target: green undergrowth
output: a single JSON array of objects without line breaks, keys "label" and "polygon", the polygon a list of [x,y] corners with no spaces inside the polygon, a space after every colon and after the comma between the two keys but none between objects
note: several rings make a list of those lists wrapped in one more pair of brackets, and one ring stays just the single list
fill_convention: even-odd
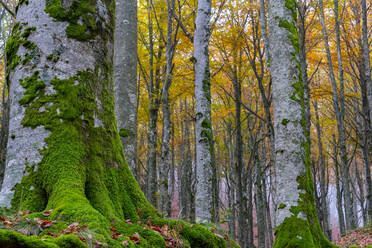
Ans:
[{"label": "green undergrowth", "polygon": [[30,237],[23,235],[11,230],[7,230],[1,229],[0,232],[0,244],[2,248],[83,248],[87,247],[77,236],[73,235],[66,235],[51,239],[49,238],[42,240],[36,236],[30,236]]},{"label": "green undergrowth", "polygon": [[96,247],[107,247],[111,248],[122,247],[124,243],[126,247],[153,247],[157,248],[174,247],[186,248],[190,247],[201,248],[211,248],[240,247],[234,241],[230,240],[228,236],[223,234],[217,234],[217,231],[211,226],[191,224],[181,220],[171,220],[159,218],[148,220],[144,220],[133,223],[129,220],[119,220],[111,221],[107,236],[100,238],[94,235],[94,231],[90,230],[86,225],[81,225],[76,222],[72,224],[63,218],[52,219],[52,211],[46,212],[50,216],[46,216],[41,213],[16,213],[16,211],[2,208],[0,212],[2,216],[0,224],[0,247],[4,248],[8,247],[17,248],[44,248],[56,248],[61,247],[65,248]]}]

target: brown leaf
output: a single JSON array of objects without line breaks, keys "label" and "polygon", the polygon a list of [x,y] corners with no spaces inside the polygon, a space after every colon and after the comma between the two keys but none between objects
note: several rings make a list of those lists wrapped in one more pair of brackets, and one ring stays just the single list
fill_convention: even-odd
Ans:
[{"label": "brown leaf", "polygon": [[51,209],[43,213],[43,216],[47,217],[50,216],[51,212],[52,214],[53,209]]},{"label": "brown leaf", "polygon": [[130,244],[126,241],[123,241],[122,244],[124,246],[128,246]]},{"label": "brown leaf", "polygon": [[140,238],[138,233],[136,232],[133,236],[129,236],[127,237],[135,243],[135,244],[139,244],[140,242]]}]

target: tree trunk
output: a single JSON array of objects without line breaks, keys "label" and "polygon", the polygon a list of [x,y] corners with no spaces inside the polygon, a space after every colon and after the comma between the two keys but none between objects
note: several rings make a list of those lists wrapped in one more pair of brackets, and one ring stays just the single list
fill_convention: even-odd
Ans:
[{"label": "tree trunk", "polygon": [[235,194],[236,190],[235,188],[234,171],[235,165],[234,160],[233,139],[233,137],[231,128],[231,124],[229,121],[226,126],[227,126],[227,137],[226,146],[228,151],[229,163],[229,168],[228,172],[226,176],[228,195],[229,218],[229,233],[232,239],[236,239],[236,223],[235,202]]},{"label": "tree trunk", "polygon": [[296,27],[296,1],[270,0],[269,7],[270,41],[271,67],[271,72],[273,84],[273,93],[274,115],[276,181],[276,212],[277,220],[276,239],[273,248],[283,247],[290,242],[292,246],[301,247],[332,247],[331,243],[327,241],[320,227],[315,209],[314,192],[310,164],[310,150],[307,138],[309,134],[306,130],[304,109],[305,105],[303,86],[298,55],[300,49]]},{"label": "tree trunk", "polygon": [[360,64],[359,68],[360,68],[360,82],[362,109],[362,125],[361,123],[362,129],[362,142],[361,146],[364,171],[365,179],[366,198],[367,222],[372,220],[372,182],[371,177],[370,162],[372,162],[372,131],[370,114],[369,107],[368,95],[367,91],[368,87],[367,86],[366,73],[362,73],[365,71]]},{"label": "tree trunk", "polygon": [[339,168],[338,161],[337,157],[338,157],[337,145],[335,136],[333,136],[334,147],[333,156],[334,163],[335,169],[336,189],[337,205],[338,216],[340,232],[341,236],[343,236],[346,234],[346,230],[344,218],[344,214],[342,204],[342,193],[340,183]]},{"label": "tree trunk", "polygon": [[122,143],[124,150],[126,160],[133,174],[137,177],[136,163],[137,145],[137,0],[116,0],[116,8],[115,37],[119,37],[114,40],[114,80],[115,102],[115,112],[117,120],[117,124]]},{"label": "tree trunk", "polygon": [[160,166],[159,164],[160,170],[159,172],[160,176],[160,207],[162,212],[164,216],[169,217],[167,207],[169,205],[170,199],[169,191],[168,186],[168,179],[170,168],[170,150],[171,128],[171,123],[169,101],[169,92],[172,81],[173,59],[175,49],[175,45],[172,38],[173,32],[173,18],[172,13],[175,5],[175,1],[167,0],[167,7],[168,11],[167,22],[166,54],[166,73],[162,91],[162,107],[163,117],[162,140],[161,151]]},{"label": "tree trunk", "polygon": [[[58,216],[85,224],[100,235],[110,236],[110,221],[126,219],[137,220],[147,216],[157,216],[156,211],[146,200],[126,163],[115,120],[113,82],[113,7],[114,2],[110,1],[76,2],[69,6],[62,5],[61,1],[45,1],[29,0],[27,5],[22,3],[18,10],[17,21],[7,45],[7,58],[10,105],[10,119],[5,178],[0,195],[1,205],[14,208],[35,211],[54,209],[50,217],[54,219]],[[77,8],[83,10],[78,15],[74,12]]]},{"label": "tree trunk", "polygon": [[215,222],[214,218],[216,213],[213,196],[214,188],[211,184],[214,184],[213,173],[214,175],[213,152],[213,141],[211,117],[211,105],[210,76],[208,42],[210,35],[210,27],[211,1],[207,0],[198,0],[197,15],[195,25],[194,46],[195,68],[195,87],[196,109],[196,117],[195,130],[196,138],[195,142],[196,146],[197,189],[196,194],[196,215],[200,222]]},{"label": "tree trunk", "polygon": [[[344,96],[343,73],[340,48],[340,35],[338,13],[339,12],[335,13],[336,27],[336,37],[337,49],[340,83],[340,96],[338,96],[338,88],[333,69],[333,65],[329,46],[328,37],[325,21],[323,6],[323,0],[319,0],[319,4],[321,19],[320,17],[323,31],[323,36],[325,47],[328,64],[329,72],[329,76],[331,81],[333,93],[333,100],[334,110],[337,122],[338,138],[340,148],[341,166],[341,170],[344,196],[345,206],[351,206],[353,205],[351,196],[351,192],[349,182],[349,175],[347,154],[345,140],[344,114],[345,110],[344,103]],[[356,223],[354,223],[353,218],[352,208],[348,207],[345,209],[345,213],[346,227],[348,231],[356,227]],[[334,10],[338,12],[338,3],[336,0]]]},{"label": "tree trunk", "polygon": [[315,124],[317,132],[318,150],[319,158],[320,180],[319,179],[320,187],[320,194],[321,192],[320,201],[320,207],[322,216],[320,216],[322,221],[321,224],[324,233],[326,237],[330,240],[332,239],[330,226],[329,221],[328,206],[327,197],[326,182],[326,168],[324,160],[323,149],[323,145],[321,137],[322,134],[319,119],[318,106],[316,100],[313,104],[315,112],[316,121]]},{"label": "tree trunk", "polygon": [[[372,81],[371,76],[370,53],[370,49],[368,41],[367,9],[366,0],[362,0],[362,33],[363,55],[365,71],[365,82],[367,87],[368,93],[368,100],[369,112],[370,126],[369,130],[372,131]],[[371,174],[369,166],[365,170],[367,182],[367,203],[368,221],[372,222],[372,191]],[[370,145],[372,148],[372,140],[370,136]]]},{"label": "tree trunk", "polygon": [[9,88],[6,81],[3,87],[2,101],[1,108],[1,119],[0,140],[0,185],[2,185],[4,177],[4,175],[6,164],[6,152],[8,140],[9,128],[9,110],[10,106],[9,101]]},{"label": "tree trunk", "polygon": [[255,161],[256,167],[256,181],[255,185],[256,185],[255,201],[256,205],[257,225],[257,247],[260,248],[265,248],[265,247],[266,221],[265,210],[266,212],[265,203],[265,199],[263,198],[264,194],[263,193],[262,176],[261,164],[259,160],[257,159],[256,163]]}]

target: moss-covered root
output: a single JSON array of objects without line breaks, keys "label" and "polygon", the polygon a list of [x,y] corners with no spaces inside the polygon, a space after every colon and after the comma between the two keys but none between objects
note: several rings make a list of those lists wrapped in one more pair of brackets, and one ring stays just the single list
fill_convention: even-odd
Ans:
[{"label": "moss-covered root", "polygon": [[276,230],[275,233],[276,239],[273,248],[335,248],[339,247],[330,242],[322,236],[320,237],[313,236],[319,233],[321,234],[321,230],[320,231],[315,231],[317,225],[310,226],[308,221],[294,216],[285,219],[281,224]]},{"label": "moss-covered root", "polygon": [[11,230],[0,230],[0,247],[5,248],[85,248],[87,247],[77,236],[73,235],[66,235],[51,239],[47,239],[43,240],[36,236],[30,236],[30,237],[23,235]]},{"label": "moss-covered root", "polygon": [[236,243],[227,237],[224,239],[218,236],[205,226],[201,225],[191,224],[181,220],[157,219],[151,220],[153,224],[162,226],[167,225],[170,229],[175,231],[179,234],[182,239],[184,247],[201,248],[239,248],[240,246]]}]

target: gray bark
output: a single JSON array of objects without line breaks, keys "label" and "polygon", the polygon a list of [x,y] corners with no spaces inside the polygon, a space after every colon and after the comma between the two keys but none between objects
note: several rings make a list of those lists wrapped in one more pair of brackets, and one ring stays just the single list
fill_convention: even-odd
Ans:
[{"label": "gray bark", "polygon": [[156,57],[158,62],[155,65],[154,60],[155,55],[154,48],[154,41],[152,13],[153,13],[152,0],[148,0],[147,3],[148,7],[148,11],[149,49],[149,80],[148,84],[149,106],[149,129],[148,140],[149,150],[147,176],[147,187],[146,191],[147,195],[147,198],[152,205],[157,206],[157,191],[158,187],[157,176],[157,147],[158,129],[157,131],[158,114],[160,106],[160,98],[159,100],[160,92],[160,68],[159,61],[162,56],[163,47],[159,46],[158,52]]},{"label": "gray bark", "polygon": [[261,169],[262,163],[258,158],[256,162],[255,161],[256,167],[256,180],[255,187],[256,191],[255,196],[256,209],[257,223],[257,247],[260,248],[265,248],[265,243],[266,237],[265,239],[266,229],[266,215],[265,217],[266,212],[264,195],[263,190],[264,189],[263,184],[263,173]]},{"label": "gray bark", "polygon": [[213,157],[213,140],[211,120],[211,103],[210,80],[209,55],[208,43],[210,36],[211,0],[198,0],[197,15],[195,25],[194,46],[195,68],[195,81],[196,115],[195,132],[197,181],[196,202],[196,212],[197,220],[201,222],[213,222],[216,213],[214,197],[213,196],[214,188],[212,185],[214,180],[213,177],[214,170]]},{"label": "gray bark", "polygon": [[326,184],[328,184],[328,182],[326,178],[326,171],[327,169],[325,164],[323,152],[322,133],[320,124],[319,119],[318,106],[316,101],[314,101],[313,104],[315,112],[315,116],[316,120],[315,124],[317,133],[318,151],[319,157],[320,181],[319,179],[320,189],[320,210],[321,215],[319,217],[322,229],[327,238],[330,240],[332,239],[330,223],[329,222],[328,204],[327,193],[327,188]]},{"label": "gray bark", "polygon": [[165,217],[171,217],[167,215],[169,214],[168,208],[170,200],[169,189],[168,187],[169,183],[168,176],[170,168],[170,150],[171,128],[171,124],[169,100],[169,92],[172,81],[173,61],[174,54],[175,48],[175,41],[173,41],[173,17],[172,13],[175,5],[175,1],[167,0],[167,7],[168,11],[167,22],[166,54],[166,73],[162,91],[162,104],[163,120],[162,137],[161,154],[159,166],[160,168],[159,175],[160,173],[160,207],[162,212]]},{"label": "gray bark", "polygon": [[124,150],[126,160],[133,174],[137,177],[136,163],[137,145],[137,0],[116,0],[116,13],[114,51],[114,79],[115,101],[115,111],[118,129],[121,135],[121,140]]},{"label": "gray bark", "polygon": [[[352,206],[353,204],[353,200],[351,195],[350,182],[347,153],[345,141],[345,136],[344,117],[345,113],[344,92],[344,83],[342,63],[341,57],[340,38],[340,26],[338,12],[338,1],[336,0],[334,2],[335,19],[337,52],[338,62],[339,79],[340,83],[340,94],[338,97],[338,89],[336,80],[335,75],[333,69],[333,64],[330,51],[328,37],[327,29],[325,23],[324,11],[323,6],[323,0],[319,0],[320,16],[322,26],[324,43],[325,45],[327,59],[328,63],[329,75],[331,81],[333,93],[333,100],[334,110],[336,117],[337,122],[338,138],[340,148],[341,166],[342,181],[345,206]],[[348,231],[356,227],[355,218],[351,207],[345,207],[345,213],[346,227]]]},{"label": "gray bark", "polygon": [[344,214],[342,204],[342,194],[340,182],[339,167],[338,158],[338,153],[336,139],[334,135],[333,136],[333,140],[334,146],[333,155],[335,175],[336,183],[335,181],[336,187],[337,209],[340,232],[341,236],[345,235],[346,233],[346,229],[345,225]]},{"label": "gray bark", "polygon": [[371,177],[370,162],[372,162],[372,155],[371,151],[372,145],[372,138],[371,121],[370,116],[368,96],[367,89],[367,81],[365,78],[364,68],[360,68],[364,65],[358,65],[360,73],[360,86],[361,94],[360,98],[362,105],[361,118],[362,120],[360,124],[362,132],[361,131],[361,136],[360,147],[361,145],[363,163],[364,173],[365,181],[364,179],[366,194],[366,200],[367,222],[371,220],[372,210],[372,182]]},{"label": "gray bark", "polygon": [[[368,41],[368,36],[367,9],[366,0],[361,0],[362,8],[362,31],[363,55],[365,70],[365,80],[368,92],[367,98],[368,97],[369,114],[370,126],[371,124],[370,130],[372,130],[372,81],[371,76],[370,53],[370,49]],[[365,166],[365,173],[367,182],[367,204],[368,220],[372,222],[372,189],[371,174],[369,166]],[[372,145],[372,140],[370,140],[370,145]]]},{"label": "gray bark", "polygon": [[225,145],[227,149],[228,153],[229,161],[229,168],[225,174],[226,178],[227,186],[228,208],[230,213],[228,217],[230,217],[228,219],[229,233],[232,239],[236,239],[236,220],[235,215],[236,217],[235,208],[235,189],[234,170],[235,168],[234,157],[233,138],[231,125],[230,121],[226,123],[227,136],[225,139]]},{"label": "gray bark", "polygon": [[[66,36],[66,28],[69,24],[65,22],[55,22],[45,11],[45,1],[29,0],[28,6],[19,8],[17,15],[16,22],[21,23],[26,23],[30,27],[32,26],[36,28],[27,39],[36,45],[35,51],[36,55],[32,59],[29,64],[16,66],[14,70],[8,72],[9,78],[9,134],[6,159],[5,175],[0,194],[0,206],[10,207],[10,203],[14,193],[13,188],[15,184],[19,183],[24,175],[24,171],[27,165],[37,165],[43,157],[40,151],[47,147],[44,139],[48,138],[51,132],[42,126],[37,126],[36,128],[24,127],[21,121],[24,119],[26,106],[19,104],[19,100],[23,97],[26,89],[20,84],[20,80],[32,76],[34,72],[39,71],[40,77],[45,84],[45,90],[46,94],[53,94],[55,91],[51,82],[52,78],[67,79],[76,75],[76,73],[90,70],[94,71],[97,64],[97,56],[104,56],[97,51],[111,45],[109,41],[107,46],[97,38],[90,43],[77,41]],[[105,5],[100,1],[101,9],[98,9],[98,18],[109,21],[108,13]],[[59,53],[59,60],[50,67],[51,61],[47,59],[47,55]],[[17,55],[24,58],[28,50],[24,47],[20,45]],[[109,49],[107,57],[99,58],[103,61],[108,61],[112,53]],[[103,122],[96,117],[95,122],[98,125]],[[85,55],[81,56],[83,50]]]},{"label": "gray bark", "polygon": [[[276,178],[277,182],[276,189],[276,219],[276,224],[280,225],[286,218],[291,216],[290,207],[297,206],[301,192],[298,187],[297,177],[304,174],[306,170],[304,160],[303,162],[304,151],[300,144],[305,141],[304,131],[301,125],[301,105],[291,98],[294,90],[292,86],[298,81],[299,71],[296,67],[296,63],[292,56],[294,49],[291,42],[288,37],[289,33],[285,28],[279,27],[279,20],[283,20],[292,21],[292,16],[289,10],[285,6],[284,1],[278,0],[270,0],[269,5],[270,48],[271,60],[271,73],[273,85],[274,120],[275,142],[275,152]],[[278,209],[280,204],[285,207]]]},{"label": "gray bark", "polygon": [[4,177],[4,175],[6,164],[6,152],[8,140],[9,128],[9,112],[10,108],[9,101],[8,95],[9,97],[9,88],[6,83],[4,83],[3,90],[1,106],[1,120],[0,141],[0,185],[2,185]]}]

